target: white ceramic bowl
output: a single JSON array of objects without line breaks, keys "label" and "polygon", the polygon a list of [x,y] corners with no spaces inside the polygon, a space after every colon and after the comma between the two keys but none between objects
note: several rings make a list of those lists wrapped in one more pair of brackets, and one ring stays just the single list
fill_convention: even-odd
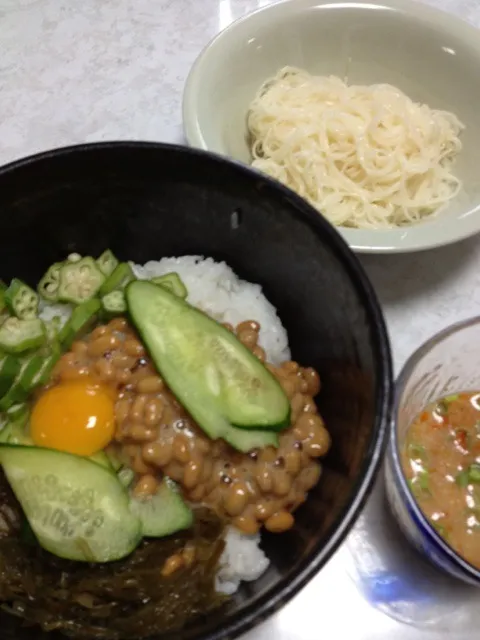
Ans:
[{"label": "white ceramic bowl", "polygon": [[408,227],[384,230],[339,229],[350,246],[356,251],[382,253],[416,251],[451,243],[480,232],[480,31],[455,17],[411,0],[360,1],[288,0],[259,10],[233,23],[217,36],[203,51],[192,68],[185,87],[183,106],[184,130],[189,144],[249,163],[250,156],[246,138],[246,115],[249,104],[263,81],[285,65],[298,66],[316,74],[348,76],[349,82],[357,84],[389,83],[397,86],[414,100],[427,103],[432,108],[451,110],[465,123],[466,129],[462,137],[463,147],[454,172],[463,180],[464,189],[454,200],[435,216],[419,224]]}]

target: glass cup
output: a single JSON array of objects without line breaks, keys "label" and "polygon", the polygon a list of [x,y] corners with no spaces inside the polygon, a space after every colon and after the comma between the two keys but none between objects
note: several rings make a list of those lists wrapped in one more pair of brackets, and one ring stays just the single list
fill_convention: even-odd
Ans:
[{"label": "glass cup", "polygon": [[476,586],[480,586],[480,572],[458,555],[441,537],[420,510],[410,490],[402,469],[400,455],[408,428],[419,413],[430,403],[442,397],[462,391],[480,391],[480,316],[456,324],[435,335],[418,349],[405,364],[397,383],[394,414],[385,469],[387,499],[393,513],[405,535],[419,551],[438,567],[450,574]]}]

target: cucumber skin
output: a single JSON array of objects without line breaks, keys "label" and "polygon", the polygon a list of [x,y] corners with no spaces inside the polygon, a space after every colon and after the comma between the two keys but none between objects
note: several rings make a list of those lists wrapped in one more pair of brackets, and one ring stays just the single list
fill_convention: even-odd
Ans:
[{"label": "cucumber skin", "polygon": [[[263,448],[267,446],[278,447],[278,439],[276,432],[290,425],[290,405],[285,395],[285,415],[284,419],[274,424],[257,426],[258,425],[233,424],[228,421],[226,417],[217,412],[215,421],[217,426],[212,428],[213,419],[205,419],[205,404],[199,398],[191,400],[194,393],[190,392],[183,397],[179,397],[180,402],[184,405],[207,435],[213,439],[222,438],[238,450],[246,452],[256,448]],[[148,281],[136,281],[129,284],[126,289],[126,297],[130,315],[133,322],[150,352],[152,358],[173,392],[177,395],[174,384],[169,373],[162,369],[160,357],[156,357],[150,344],[150,329],[145,330],[145,320],[141,301],[131,299],[137,297],[141,286],[145,291],[140,297],[144,295],[150,299],[155,295],[155,291],[162,288]],[[177,305],[181,305],[185,308],[206,318],[202,312],[167,291],[163,290],[163,294],[175,299]],[[232,339],[231,333],[221,325],[217,324],[217,329],[230,340]],[[255,364],[263,367],[247,349],[240,343],[241,347],[255,360]],[[265,372],[282,389],[273,376],[266,368]],[[211,433],[216,430],[224,433]]]},{"label": "cucumber skin", "polygon": [[[0,460],[7,478],[41,546],[56,556],[83,562],[108,562],[120,559],[130,554],[138,545],[142,536],[140,520],[131,512],[129,496],[112,472],[89,459],[62,452],[34,447],[2,444],[0,448]],[[87,524],[78,518],[88,513],[90,517],[89,525],[98,527],[97,536],[88,538]],[[62,490],[69,498],[60,502],[54,498]],[[108,489],[97,498],[96,491],[101,487]],[[84,500],[83,506],[75,507],[75,500]],[[73,538],[72,527],[78,529],[79,536]],[[107,522],[97,522],[100,516],[107,516]],[[57,519],[45,525],[46,518]],[[89,501],[85,511],[85,500]],[[56,484],[60,478],[64,482]]]},{"label": "cucumber skin", "polygon": [[140,518],[143,535],[147,537],[164,537],[191,527],[194,520],[193,512],[186,504],[183,499],[176,484],[169,478],[165,477],[158,489],[156,494],[144,501],[137,498],[131,498],[131,509],[134,514]]}]

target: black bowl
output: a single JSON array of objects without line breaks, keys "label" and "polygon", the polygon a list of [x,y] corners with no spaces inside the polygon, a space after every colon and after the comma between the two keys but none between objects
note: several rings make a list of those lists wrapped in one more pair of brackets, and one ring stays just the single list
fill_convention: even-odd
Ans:
[{"label": "black bowl", "polygon": [[[323,384],[318,404],[333,438],[333,448],[325,461],[323,477],[297,514],[294,530],[281,535],[263,535],[263,546],[272,563],[267,573],[258,581],[244,586],[225,610],[189,626],[173,637],[189,640],[232,638],[256,625],[284,605],[329,559],[354,523],[371,488],[381,457],[392,401],[392,375],[389,345],[383,317],[372,288],[358,261],[336,231],[304,201],[279,184],[247,168],[211,154],[177,146],[122,142],[79,146],[48,152],[11,164],[0,171],[0,235],[3,239],[0,257],[0,275],[4,280],[17,276],[35,284],[46,268],[71,252],[96,255],[109,246],[119,257],[140,263],[170,255],[201,254],[225,261],[243,278],[261,284],[288,331],[293,359],[318,370]],[[44,635],[32,628],[21,631],[15,618],[3,615],[1,637],[7,637],[7,627],[15,638],[37,639]]]}]

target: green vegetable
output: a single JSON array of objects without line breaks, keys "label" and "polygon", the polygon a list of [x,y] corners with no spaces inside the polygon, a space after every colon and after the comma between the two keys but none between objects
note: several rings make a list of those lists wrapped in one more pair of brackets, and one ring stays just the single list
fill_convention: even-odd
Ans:
[{"label": "green vegetable", "polygon": [[423,498],[431,495],[429,487],[429,479],[428,472],[424,471],[418,473],[414,478],[408,481],[410,488],[412,492],[416,498]]},{"label": "green vegetable", "polygon": [[140,518],[142,526],[143,535],[149,537],[163,537],[174,533],[180,530],[187,529],[193,524],[193,514],[191,510],[184,502],[175,483],[168,478],[164,478],[155,495],[143,500],[136,498],[132,498],[131,507],[132,512]]},{"label": "green vegetable", "polygon": [[74,309],[71,316],[59,332],[58,339],[64,350],[69,349],[75,339],[85,332],[89,330],[97,318],[98,313],[101,308],[101,302],[97,299],[92,299],[85,302]]},{"label": "green vegetable", "polygon": [[109,459],[107,455],[104,451],[100,451],[88,457],[90,460],[100,465],[106,469],[112,472],[114,471]]},{"label": "green vegetable", "polygon": [[100,465],[86,458],[44,448],[24,446],[0,445],[0,458],[6,477],[22,507],[34,534],[43,548],[57,556],[73,560],[91,562],[107,562],[123,558],[134,550],[141,538],[141,520],[131,512],[129,496],[114,474]]},{"label": "green vegetable", "polygon": [[5,293],[5,302],[11,313],[20,319],[32,319],[38,316],[39,297],[36,292],[20,280],[15,278],[11,282]]},{"label": "green vegetable", "polygon": [[455,478],[455,482],[459,487],[464,488],[468,486],[469,482],[470,482],[469,477],[468,469],[464,469],[457,474]]},{"label": "green vegetable", "polygon": [[458,394],[451,394],[453,395],[446,396],[444,399],[444,401],[448,404],[449,404],[457,400],[458,400],[459,396]]},{"label": "green vegetable", "polygon": [[414,443],[410,443],[407,448],[407,455],[412,459],[424,461],[427,457],[425,448],[421,445]]},{"label": "green vegetable", "polygon": [[9,412],[7,412],[8,422],[5,429],[2,430],[0,434],[0,443],[22,445],[33,444],[27,433],[27,427],[30,413],[26,405],[20,405],[26,408],[21,413],[17,413],[15,417]]},{"label": "green vegetable", "polygon": [[37,288],[40,295],[49,302],[54,302],[58,300],[58,291],[60,279],[60,271],[63,266],[63,263],[54,263],[47,271],[41,280]]},{"label": "green vegetable", "polygon": [[14,382],[21,368],[21,361],[18,357],[8,354],[3,356],[0,362],[0,398],[4,396],[7,393]]},{"label": "green vegetable", "polygon": [[28,417],[29,413],[28,405],[25,403],[20,403],[12,406],[5,412],[9,420],[15,421],[21,418]]},{"label": "green vegetable", "polygon": [[109,250],[104,251],[101,255],[97,260],[97,264],[102,272],[106,277],[110,276],[119,263],[118,259],[115,256],[112,251],[108,249]]},{"label": "green vegetable", "polygon": [[436,530],[442,538],[447,539],[448,537],[448,533],[446,527],[438,521],[433,521],[432,519],[431,523],[432,525]]},{"label": "green vegetable", "polygon": [[38,348],[44,344],[46,339],[46,335],[44,323],[39,319],[28,319],[8,318],[0,328],[0,349],[8,353],[15,354]]},{"label": "green vegetable", "polygon": [[36,353],[20,361],[21,367],[14,381],[6,394],[4,394],[0,400],[0,411],[5,411],[9,409],[14,405],[22,403],[26,401],[31,392],[35,387],[40,377],[44,361],[44,356]]},{"label": "green vegetable", "polygon": [[93,298],[97,293],[105,280],[104,275],[93,258],[89,257],[85,257],[75,262],[67,262],[61,267],[59,276],[58,297],[58,301],[80,304]]},{"label": "green vegetable", "polygon": [[101,301],[104,312],[107,317],[112,317],[125,314],[127,310],[127,307],[125,299],[124,292],[120,290],[116,290],[109,293],[102,297]]},{"label": "green vegetable", "polygon": [[115,452],[111,447],[110,447],[105,450],[105,452],[109,460],[109,462],[114,471],[117,472],[121,470],[123,465],[119,458]]},{"label": "green vegetable", "polygon": [[212,439],[223,438],[238,450],[245,451],[270,445],[276,446],[278,441],[275,433],[290,423],[290,403],[278,382],[263,364],[229,331],[222,326],[165,289],[146,281],[135,281],[126,288],[126,297],[130,316],[148,349],[158,369],[174,393],[200,426]]},{"label": "green vegetable", "polygon": [[475,483],[480,483],[480,464],[477,463],[473,463],[469,466],[468,471],[468,478],[470,482]]},{"label": "green vegetable", "polygon": [[115,290],[122,290],[131,282],[135,280],[135,276],[129,264],[127,263],[119,263],[110,276],[105,281],[100,288],[99,295],[104,296]]},{"label": "green vegetable", "polygon": [[157,285],[164,287],[180,298],[184,299],[188,296],[188,292],[184,284],[179,275],[175,272],[171,272],[159,277],[152,278],[151,282]]},{"label": "green vegetable", "polygon": [[438,415],[443,416],[445,416],[448,412],[448,404],[444,399],[440,401],[437,404],[435,411]]},{"label": "green vegetable", "polygon": [[7,286],[1,279],[0,281],[0,313],[4,311],[6,309],[5,294],[7,290]]},{"label": "green vegetable", "polygon": [[5,444],[15,445],[20,446],[33,446],[33,442],[27,430],[27,425],[29,414],[28,414],[22,418],[17,420],[10,425],[10,428],[8,438]]},{"label": "green vegetable", "polygon": [[60,331],[62,327],[65,322],[60,316],[55,316],[50,320],[45,322],[47,338],[49,342],[57,341]]},{"label": "green vegetable", "polygon": [[120,482],[124,487],[129,488],[135,478],[135,474],[132,469],[124,467],[118,471],[117,476]]}]

